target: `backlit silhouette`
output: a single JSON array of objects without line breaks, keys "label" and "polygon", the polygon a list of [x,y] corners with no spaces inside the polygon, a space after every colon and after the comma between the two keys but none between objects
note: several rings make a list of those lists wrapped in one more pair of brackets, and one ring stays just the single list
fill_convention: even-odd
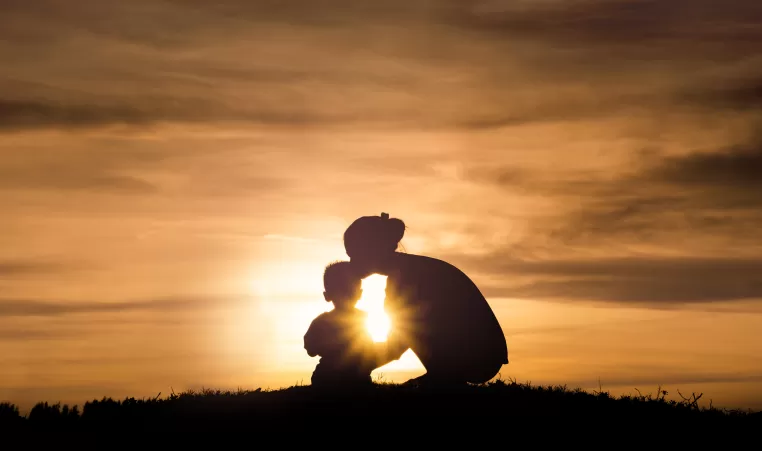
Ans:
[{"label": "backlit silhouette", "polygon": [[362,280],[355,267],[348,262],[335,262],[327,266],[324,273],[324,294],[325,300],[333,303],[334,309],[320,315],[313,320],[304,338],[304,346],[309,356],[321,356],[311,378],[312,385],[317,387],[346,388],[368,386],[372,383],[371,372],[383,364],[395,359],[390,353],[398,353],[400,349],[389,342],[375,343],[367,326],[367,313],[357,308],[356,305],[362,294]]},{"label": "backlit silhouette", "polygon": [[362,278],[374,273],[387,275],[387,296],[385,306],[392,320],[392,327],[387,339],[399,353],[391,353],[389,361],[398,359],[405,350],[411,348],[428,372],[414,381],[420,384],[431,385],[474,383],[483,383],[493,378],[508,361],[507,345],[501,326],[483,295],[470,278],[455,266],[434,258],[397,252],[397,247],[405,232],[404,222],[385,213],[379,216],[363,216],[354,221],[344,233],[344,246],[352,264]]}]

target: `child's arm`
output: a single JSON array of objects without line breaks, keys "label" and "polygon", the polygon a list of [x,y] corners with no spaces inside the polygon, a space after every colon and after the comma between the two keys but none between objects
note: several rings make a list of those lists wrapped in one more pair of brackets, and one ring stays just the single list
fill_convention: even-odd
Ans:
[{"label": "child's arm", "polygon": [[322,355],[324,347],[322,341],[326,334],[322,331],[321,322],[316,319],[310,325],[304,337],[304,347],[310,357]]}]

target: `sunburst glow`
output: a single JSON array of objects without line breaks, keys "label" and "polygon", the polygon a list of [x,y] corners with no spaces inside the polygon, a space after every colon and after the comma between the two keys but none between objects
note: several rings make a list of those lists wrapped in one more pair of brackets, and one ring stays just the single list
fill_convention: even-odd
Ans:
[{"label": "sunburst glow", "polygon": [[386,282],[387,277],[378,274],[374,274],[362,280],[363,294],[356,307],[368,313],[367,327],[372,337],[375,342],[385,342],[391,326],[390,320],[384,309],[384,305]]}]

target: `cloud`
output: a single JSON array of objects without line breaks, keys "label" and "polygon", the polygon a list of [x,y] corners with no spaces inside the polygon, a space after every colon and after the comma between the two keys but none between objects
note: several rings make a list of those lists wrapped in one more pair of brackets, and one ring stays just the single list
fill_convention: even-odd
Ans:
[{"label": "cloud", "polygon": [[[400,125],[408,122],[405,105],[387,106],[366,97],[386,97],[383,92],[403,90],[421,81],[408,76],[410,71],[403,68],[392,73],[376,67],[372,54],[360,51],[354,59],[346,54],[358,51],[353,38],[368,35],[367,20],[376,22],[409,17],[414,10],[421,10],[419,2],[394,2],[361,6],[345,1],[272,3],[256,4],[241,1],[209,2],[162,2],[138,1],[127,3],[108,0],[65,5],[50,0],[32,5],[14,1],[5,6],[0,22],[0,55],[10,68],[0,79],[0,131],[13,131],[46,128],[78,129],[116,125],[143,127],[164,123],[231,123],[274,126]],[[338,32],[321,24],[340,25]],[[398,37],[384,33],[384,40]],[[345,65],[347,57],[356,62]],[[410,96],[397,92],[396,97]]]},{"label": "cloud", "polygon": [[105,144],[96,138],[90,141],[86,138],[73,142],[54,136],[25,136],[6,140],[0,146],[0,191],[50,190],[104,192],[122,194],[155,194],[159,188],[145,177],[145,169],[151,167],[156,168],[158,163],[168,156],[166,152],[158,152],[143,148],[136,149],[127,143],[109,142]]},{"label": "cloud", "polygon": [[[274,153],[250,152],[251,146],[280,146],[279,142],[249,137],[201,136],[187,136],[169,137],[158,135],[137,136],[131,130],[125,134],[61,135],[54,133],[26,134],[16,135],[0,142],[0,193],[11,196],[40,191],[65,193],[74,192],[89,194],[128,195],[135,199],[149,195],[156,199],[167,198],[179,194],[190,197],[217,197],[250,196],[254,194],[282,193],[302,177],[285,168],[291,157],[290,152]],[[243,163],[229,164],[237,159],[243,159]]]},{"label": "cloud", "polygon": [[58,173],[52,168],[48,171],[44,169],[22,173],[13,173],[7,172],[0,168],[0,190],[9,189],[40,189],[77,190],[134,194],[148,194],[157,192],[157,187],[140,178],[136,177],[107,174],[71,174],[67,177],[64,173]]},{"label": "cloud", "polygon": [[71,267],[60,264],[45,262],[13,261],[0,261],[0,280],[5,276],[15,276],[33,274],[55,272],[71,269]]},{"label": "cloud", "polygon": [[56,316],[87,313],[98,313],[144,311],[163,312],[187,309],[205,308],[211,305],[217,305],[221,302],[236,302],[229,299],[224,300],[208,298],[165,298],[161,299],[116,302],[83,302],[67,301],[53,302],[29,300],[0,299],[0,317],[29,316]]},{"label": "cloud", "polygon": [[[731,0],[732,6],[718,8],[708,1],[678,0],[676,5],[650,0],[512,2],[394,1],[382,5],[358,4],[344,0],[255,3],[233,0],[221,2],[88,2],[65,6],[55,1],[33,4],[12,1],[0,21],[0,38],[13,45],[0,48],[0,54],[13,69],[0,81],[0,130],[8,132],[46,128],[79,129],[117,125],[141,127],[167,123],[299,127],[336,127],[483,131],[538,122],[579,121],[676,108],[681,101],[689,110],[695,102],[720,102],[693,92],[693,83],[717,88],[745,82],[750,86],[725,93],[743,106],[744,92],[754,95],[759,63],[715,65],[706,61],[707,53],[722,58],[759,56],[760,38],[751,25],[760,12],[752,1]],[[631,55],[616,47],[624,43],[639,48],[643,55]],[[698,50],[700,61],[684,64]],[[709,36],[697,47],[694,39]]]},{"label": "cloud", "polygon": [[738,44],[762,39],[762,33],[756,25],[762,20],[762,8],[756,1],[742,0],[730,0],[720,5],[711,0],[675,0],[668,2],[656,0],[585,0],[572,2],[564,1],[524,2],[498,1],[484,1],[476,3],[465,13],[461,12],[456,22],[467,27],[487,32],[496,32],[519,36],[535,37],[565,41],[569,47],[580,44],[602,47],[614,47],[624,44],[632,44],[642,47],[650,47],[655,52],[659,51],[654,44],[662,48],[671,40],[715,45],[723,41]]},{"label": "cloud", "polygon": [[749,258],[651,257],[553,259],[529,261],[516,259],[510,251],[499,251],[481,256],[448,255],[443,258],[456,265],[475,278],[484,280],[479,286],[487,297],[509,297],[566,301],[595,301],[640,304],[653,307],[670,308],[680,304],[762,299],[762,259]]},{"label": "cloud", "polygon": [[514,246],[502,247],[481,255],[447,255],[445,259],[457,264],[480,281],[479,285],[487,297],[513,297],[562,301],[590,301],[640,305],[657,308],[672,308],[693,303],[708,303],[744,300],[755,302],[762,300],[762,237],[759,233],[762,220],[762,142],[753,134],[750,138],[737,137],[741,144],[715,149],[705,149],[673,154],[654,151],[635,153],[626,166],[606,171],[567,170],[560,172],[544,172],[516,166],[500,167],[474,167],[465,172],[466,179],[495,186],[519,195],[543,198],[551,207],[530,220],[528,236]]},{"label": "cloud", "polygon": [[[698,152],[678,157],[666,158],[638,177],[644,181],[653,181],[682,186],[698,186],[710,192],[714,190],[750,191],[757,195],[753,202],[762,201],[762,176],[762,141],[756,143],[752,143],[747,147],[739,147],[711,152]],[[718,206],[724,205],[718,202]]]},{"label": "cloud", "polygon": [[98,124],[133,123],[145,123],[148,115],[137,110],[125,106],[101,107],[94,105],[67,105],[54,102],[15,101],[3,100],[0,104],[0,127],[7,129],[15,129],[46,126],[79,127]]},{"label": "cloud", "polygon": [[14,328],[9,329],[5,328],[0,331],[0,342],[25,342],[35,340],[58,340],[62,338],[74,337],[78,334],[67,331],[34,330]]},{"label": "cloud", "polygon": [[685,303],[733,301],[737,300],[762,299],[762,280],[752,279],[741,282],[723,280],[713,276],[708,280],[696,283],[692,280],[674,278],[664,275],[644,279],[632,278],[607,278],[605,274],[593,274],[586,278],[582,278],[554,281],[539,281],[512,288],[488,288],[485,295],[505,297],[509,296],[530,299],[545,299],[561,301],[590,301],[635,304],[655,308],[673,308]]},{"label": "cloud", "polygon": [[762,110],[762,84],[757,77],[747,75],[741,71],[741,76],[731,77],[721,83],[708,84],[699,88],[694,87],[677,91],[674,99],[678,102],[683,102],[693,106],[698,105],[717,110]]},{"label": "cloud", "polygon": [[[758,74],[762,68],[762,31],[758,25],[762,19],[762,5],[752,0],[732,0],[721,5],[711,0],[690,1],[622,0],[541,1],[487,0],[450,10],[446,22],[462,29],[464,37],[502,51],[510,65],[506,67],[498,61],[488,61],[492,78],[508,78],[519,69],[525,77],[512,91],[520,93],[530,85],[541,92],[549,92],[560,86],[571,88],[566,92],[559,90],[540,105],[540,112],[568,120],[576,120],[580,117],[641,116],[657,117],[672,112],[702,116],[719,110],[760,111]],[[504,120],[477,121],[478,124],[511,124],[512,114]],[[491,96],[510,106],[512,98],[496,96]]]},{"label": "cloud", "polygon": [[637,173],[594,187],[588,193],[588,199],[566,224],[570,231],[584,229],[599,232],[640,229],[655,232],[666,229],[679,229],[683,232],[714,233],[722,229],[725,236],[743,238],[762,245],[759,236],[752,230],[762,224],[762,183],[758,175],[762,169],[762,143],[755,142],[745,145],[713,151],[695,152],[680,156],[657,158]]},{"label": "cloud", "polygon": [[83,128],[112,125],[145,126],[171,122],[188,123],[203,122],[208,123],[241,122],[251,124],[303,126],[340,124],[356,122],[352,117],[306,110],[298,107],[290,107],[265,109],[247,108],[231,108],[221,103],[185,98],[178,96],[169,98],[141,97],[129,99],[113,98],[110,104],[84,103],[69,103],[52,100],[42,101],[0,101],[0,128],[8,131],[41,128]]},{"label": "cloud", "polygon": [[703,244],[723,246],[728,255],[749,250],[756,246],[762,246],[762,240],[756,231],[762,222],[762,140],[754,136],[749,138],[735,137],[741,143],[723,148],[692,150],[675,155],[658,151],[631,153],[631,157],[619,167],[601,170],[541,171],[519,167],[472,167],[463,172],[466,180],[495,186],[518,195],[540,197],[551,204],[546,213],[532,220],[531,226],[537,238],[547,239],[550,245],[581,245],[604,246],[641,243],[670,242],[665,247],[679,250],[681,245],[699,252]]}]

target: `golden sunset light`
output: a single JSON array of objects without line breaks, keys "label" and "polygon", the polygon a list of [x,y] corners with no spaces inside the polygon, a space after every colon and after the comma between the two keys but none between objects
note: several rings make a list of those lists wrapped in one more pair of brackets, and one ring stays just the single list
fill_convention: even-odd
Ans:
[{"label": "golden sunset light", "polygon": [[[362,317],[373,343],[351,343],[379,362],[411,311],[411,337],[401,358],[363,371],[362,378],[403,383],[432,369],[456,374],[454,360],[465,361],[458,383],[495,370],[497,379],[607,390],[616,395],[665,389],[674,400],[682,393],[705,393],[700,404],[762,411],[762,3],[758,0],[608,0],[346,1],[4,0],[0,22],[0,399],[27,411],[39,401],[77,404],[105,397],[147,397],[204,387],[234,390],[310,385],[320,364],[339,373],[334,343]],[[355,294],[361,275],[362,295],[354,310],[340,308]],[[338,262],[347,271],[326,279],[327,267]],[[386,285],[409,290],[386,300]]]},{"label": "golden sunset light", "polygon": [[[390,319],[384,310],[384,301],[386,293],[386,276],[374,274],[363,280],[363,295],[356,307],[369,313],[367,327],[375,342],[384,342],[391,327]],[[407,350],[400,358],[373,371],[375,377],[398,382],[408,377],[424,374],[425,370],[418,358],[412,350]]]},{"label": "golden sunset light", "polygon": [[357,304],[357,308],[366,311],[368,315],[367,327],[375,342],[385,342],[391,325],[388,315],[384,312],[384,305],[386,282],[386,276],[375,274],[363,279],[362,283],[363,291],[363,295]]}]

